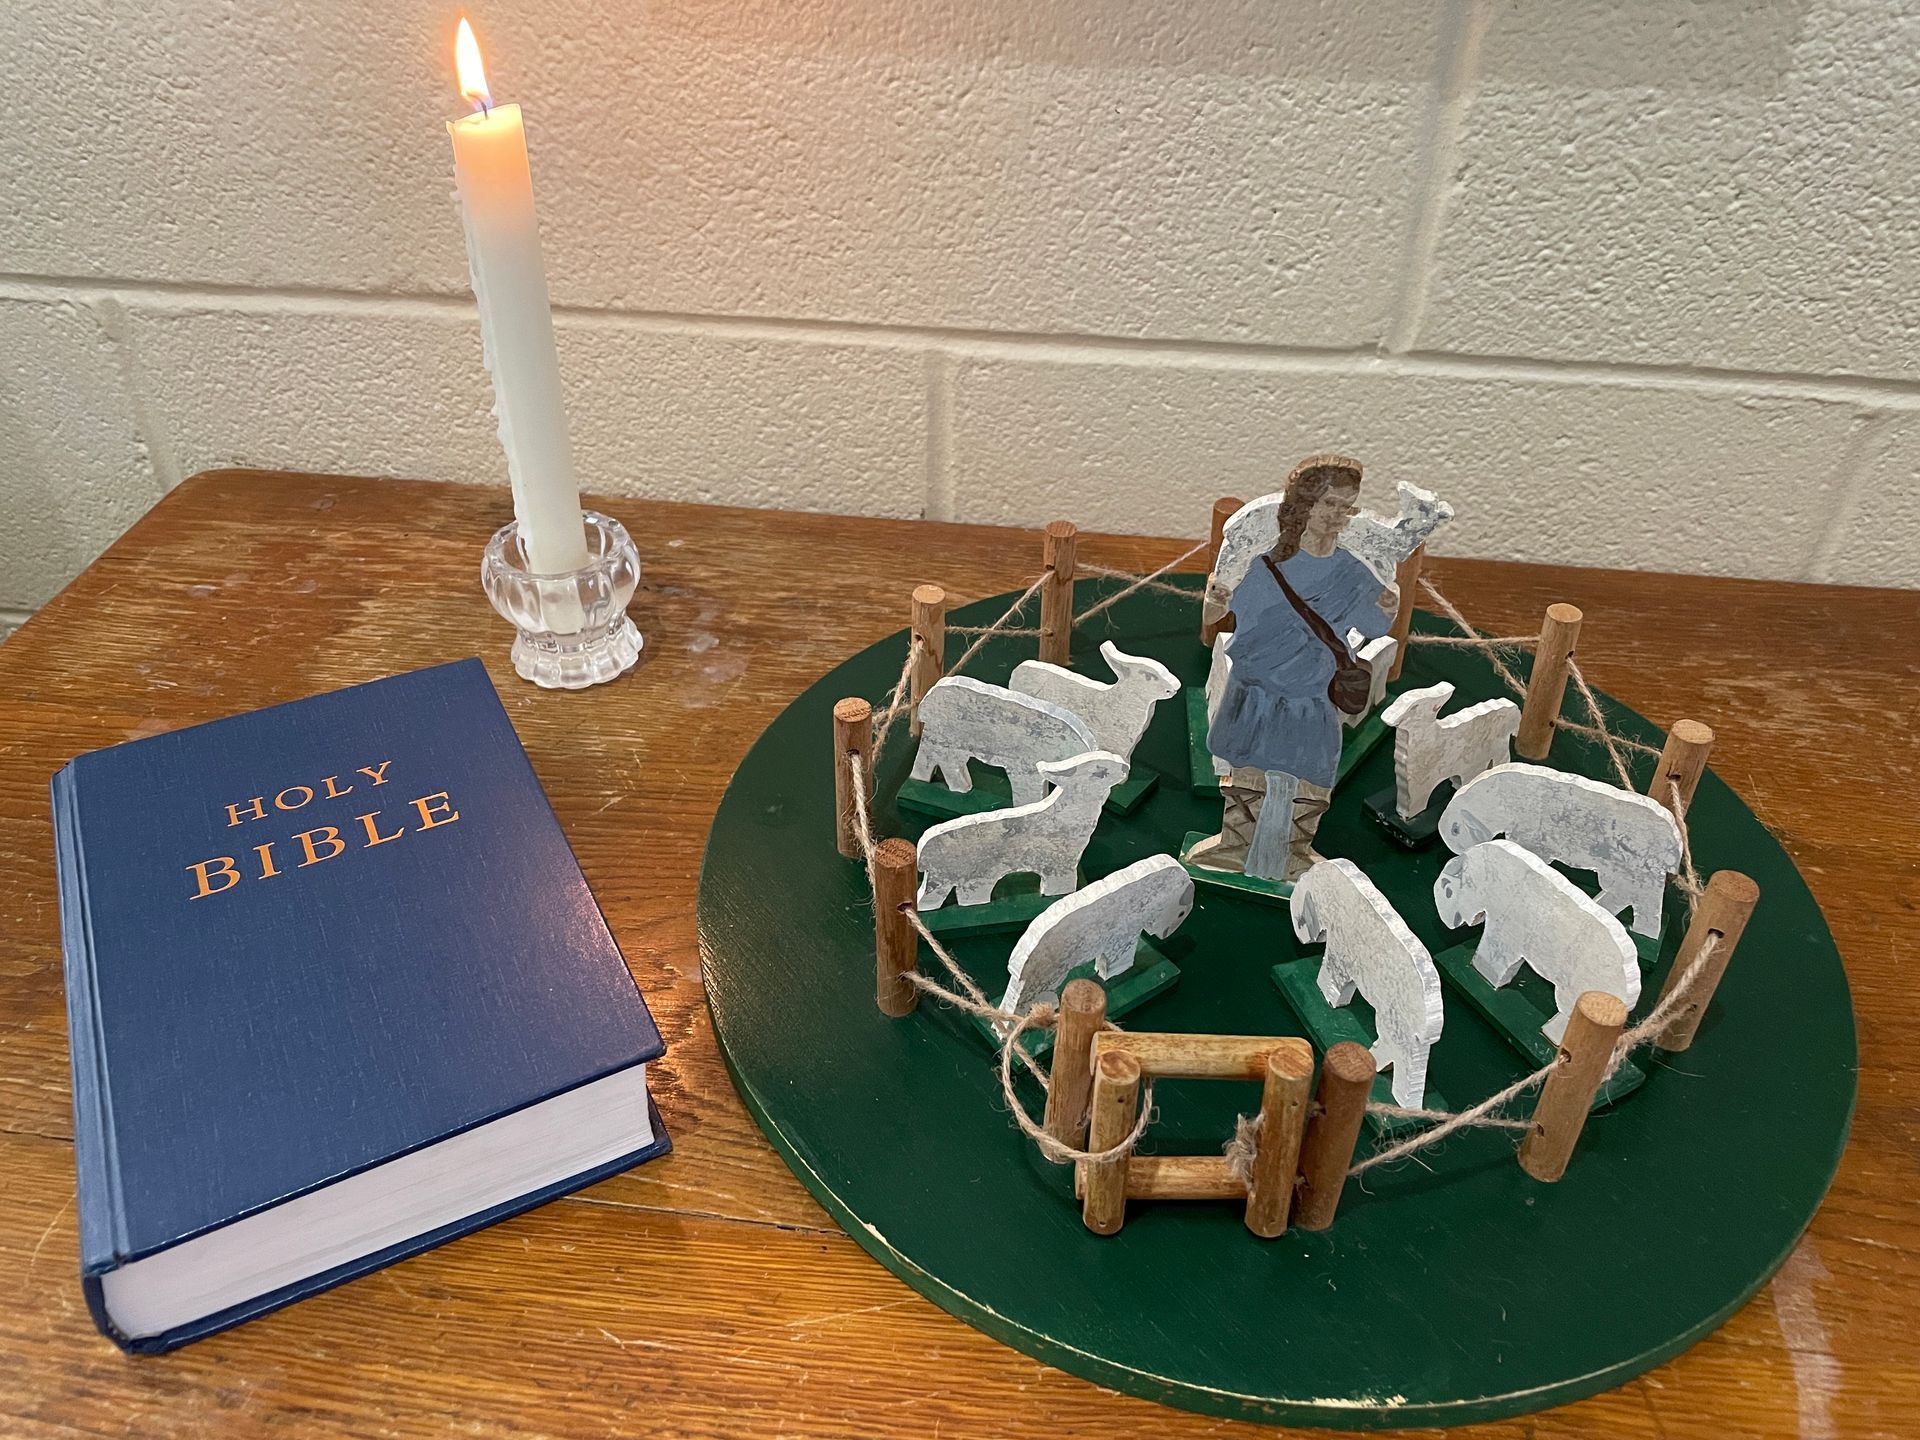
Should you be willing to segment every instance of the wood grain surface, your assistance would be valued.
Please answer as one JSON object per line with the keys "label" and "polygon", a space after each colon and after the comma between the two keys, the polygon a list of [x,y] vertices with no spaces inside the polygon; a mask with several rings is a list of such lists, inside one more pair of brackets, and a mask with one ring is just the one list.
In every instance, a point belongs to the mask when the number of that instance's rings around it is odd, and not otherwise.
{"label": "wood grain surface", "polygon": [[[0,649],[0,1294],[0,1435],[991,1436],[1260,1433],[1104,1392],[986,1339],[904,1288],[833,1227],[766,1145],[738,1102],[716,1053],[699,987],[692,901],[705,831],[733,765],[765,723],[845,654],[906,625],[915,583],[939,581],[957,604],[1024,584],[1039,571],[1039,533],[611,500],[647,567],[632,611],[649,643],[635,674],[583,694],[541,693],[511,675],[507,631],[478,590],[478,552],[511,507],[504,490],[227,470],[188,480]],[[671,1157],[165,1358],[129,1360],[93,1331],[77,1287],[69,1088],[46,780],[74,753],[472,653],[484,658],[670,1046],[653,1078],[676,1148]],[[1641,1380],[1574,1406],[1463,1433],[1493,1436],[1909,1436],[1920,1432],[1920,1038],[1920,928],[1919,594],[1432,559],[1428,573],[1494,633],[1529,633],[1552,600],[1582,607],[1581,665],[1595,684],[1650,717],[1704,719],[1718,735],[1713,764],[1781,838],[1827,911],[1854,988],[1863,1066],[1853,1140],[1812,1231],[1771,1287],[1712,1338]],[[1080,553],[1094,564],[1147,568],[1192,543],[1081,535]],[[1196,536],[1212,497],[1194,498]]]}

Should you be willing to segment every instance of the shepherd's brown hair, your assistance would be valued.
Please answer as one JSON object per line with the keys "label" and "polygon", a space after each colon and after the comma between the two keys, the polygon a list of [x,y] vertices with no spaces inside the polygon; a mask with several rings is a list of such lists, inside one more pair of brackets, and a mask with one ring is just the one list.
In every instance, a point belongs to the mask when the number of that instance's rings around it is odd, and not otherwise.
{"label": "shepherd's brown hair", "polygon": [[1282,563],[1297,553],[1312,507],[1331,490],[1350,487],[1357,493],[1362,482],[1363,470],[1360,461],[1337,454],[1316,454],[1301,461],[1288,476],[1284,488],[1284,499],[1277,513],[1278,537],[1270,553],[1275,563]]}

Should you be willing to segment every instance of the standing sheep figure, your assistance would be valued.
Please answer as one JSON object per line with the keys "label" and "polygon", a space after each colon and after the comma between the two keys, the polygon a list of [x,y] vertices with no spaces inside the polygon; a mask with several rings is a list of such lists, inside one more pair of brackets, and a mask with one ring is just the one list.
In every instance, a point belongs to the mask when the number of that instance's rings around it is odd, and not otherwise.
{"label": "standing sheep figure", "polygon": [[1399,565],[1417,548],[1454,517],[1452,506],[1429,491],[1403,481],[1397,487],[1398,514],[1391,522],[1364,511],[1350,521],[1341,535],[1340,545],[1363,560],[1383,582],[1392,583]]}
{"label": "standing sheep figure", "polygon": [[1462,787],[1484,771],[1508,761],[1510,743],[1519,726],[1520,708],[1508,699],[1485,700],[1441,720],[1439,713],[1454,695],[1454,685],[1444,681],[1425,688],[1403,692],[1381,715],[1383,723],[1395,729],[1396,809],[1403,818],[1411,820],[1427,808],[1434,790],[1447,779]]}
{"label": "standing sheep figure", "polygon": [[1508,762],[1489,769],[1459,789],[1441,817],[1440,834],[1457,855],[1501,834],[1544,860],[1595,872],[1602,890],[1595,900],[1609,915],[1632,909],[1634,930],[1651,937],[1660,934],[1667,878],[1679,868],[1684,850],[1680,828],[1671,813],[1657,801],[1605,783],[1535,765]]}
{"label": "standing sheep figure", "polygon": [[999,879],[1014,873],[1036,873],[1042,895],[1065,895],[1074,888],[1077,867],[1111,789],[1126,779],[1130,767],[1118,754],[1095,750],[1065,761],[1040,763],[1038,773],[1055,788],[1039,802],[951,819],[928,828],[917,843],[917,857],[922,876],[916,903],[919,911],[937,910],[956,889],[962,906],[987,904]]}
{"label": "standing sheep figure", "polygon": [[1297,882],[1289,902],[1294,933],[1304,943],[1326,942],[1317,984],[1324,999],[1333,1007],[1348,1005],[1357,989],[1375,1012],[1377,1040],[1371,1049],[1377,1070],[1392,1069],[1392,1093],[1398,1105],[1417,1109],[1424,1101],[1429,1050],[1441,1035],[1444,1013],[1440,977],[1428,951],[1365,874],[1350,861],[1339,859],[1318,862]]}
{"label": "standing sheep figure", "polygon": [[1009,688],[1055,705],[1079,717],[1093,733],[1099,748],[1129,760],[1158,703],[1178,693],[1181,685],[1171,671],[1157,660],[1125,654],[1110,640],[1099,647],[1116,681],[1108,684],[1084,677],[1063,667],[1039,660],[1024,661],[1014,669]]}
{"label": "standing sheep figure", "polygon": [[1435,884],[1435,900],[1440,920],[1452,929],[1485,920],[1485,929],[1475,953],[1473,967],[1497,989],[1511,982],[1524,962],[1554,986],[1556,1012],[1540,1029],[1555,1045],[1561,1041],[1575,1005],[1584,992],[1601,991],[1617,996],[1630,1011],[1640,997],[1641,973],[1634,944],[1617,919],[1533,853],[1506,839],[1478,844],[1447,862]]}
{"label": "standing sheep figure", "polygon": [[998,1009],[1016,1017],[1039,1001],[1055,999],[1069,972],[1091,961],[1102,981],[1131,968],[1142,932],[1162,939],[1172,934],[1193,910],[1194,883],[1179,862],[1169,855],[1155,855],[1119,870],[1056,902],[1029,924],[1010,956],[1008,985]]}
{"label": "standing sheep figure", "polygon": [[1076,716],[1056,705],[966,676],[948,676],[931,686],[918,707],[924,733],[910,773],[914,780],[929,781],[937,771],[951,791],[968,794],[974,786],[968,765],[972,758],[1005,769],[1016,806],[1041,800],[1046,785],[1037,767],[1044,762],[1062,761],[1099,749],[1089,728]]}

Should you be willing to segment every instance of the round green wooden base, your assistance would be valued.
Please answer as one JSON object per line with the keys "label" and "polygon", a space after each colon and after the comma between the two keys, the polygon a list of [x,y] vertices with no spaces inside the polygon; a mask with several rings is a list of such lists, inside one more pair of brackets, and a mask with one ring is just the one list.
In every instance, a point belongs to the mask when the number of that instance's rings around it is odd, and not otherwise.
{"label": "round green wooden base", "polygon": [[[920,1293],[1001,1341],[1095,1382],[1184,1408],[1239,1418],[1352,1428],[1463,1423],[1539,1409],[1609,1388],[1677,1353],[1736,1311],[1782,1262],[1825,1192],[1846,1137],[1855,1091],[1856,1045],[1847,984],[1827,926],[1792,862],[1717,774],[1706,776],[1691,811],[1700,871],[1739,869],[1758,881],[1763,899],[1695,1045],[1681,1057],[1642,1052],[1647,1083],[1591,1120],[1564,1181],[1541,1185],[1519,1169],[1510,1132],[1477,1129],[1350,1184],[1332,1229],[1260,1241],[1245,1230],[1237,1203],[1133,1203],[1119,1235],[1101,1239],[1083,1228],[1068,1171],[1042,1160],[1005,1114],[990,1050],[966,1017],[927,1000],[907,1019],[889,1020],[873,1004],[873,918],[863,869],[834,851],[829,708],[842,695],[881,699],[904,663],[904,633],[847,660],[780,715],[743,761],[716,817],[701,877],[699,915],[705,982],[720,1047],[747,1106],[800,1179],[859,1243]],[[1126,1018],[1137,1029],[1303,1034],[1269,971],[1300,954],[1283,908],[1204,887],[1192,918],[1165,946],[1182,980]],[[1091,878],[1217,827],[1219,801],[1190,793],[1185,709],[1163,703],[1135,758],[1166,778],[1133,815],[1104,818],[1083,867]],[[1363,814],[1363,799],[1391,783],[1391,746],[1379,747],[1337,793],[1318,848],[1361,864],[1435,953],[1460,939],[1439,927],[1430,894],[1445,847],[1407,852]],[[1143,591],[1109,610],[1074,638],[1076,664],[1098,674],[1100,639],[1161,659],[1190,684],[1206,674],[1194,603]],[[1260,1097],[1251,1083],[1162,1083],[1145,1153],[1216,1153]],[[1451,993],[1429,1080],[1458,1105],[1490,1093],[1529,1068],[1471,1007]],[[1501,693],[1485,663],[1461,648],[1415,648],[1401,686],[1455,680],[1463,702]],[[956,940],[958,955],[997,996],[1013,933]],[[1032,641],[994,641],[969,673],[1003,682]],[[878,794],[893,795],[914,749],[902,723],[882,754]],[[1562,733],[1551,763],[1603,778],[1609,773],[1595,747]],[[924,822],[882,800],[877,831],[917,835]],[[1646,980],[1650,1007],[1682,929],[1670,911],[1665,952]],[[1003,596],[955,612],[956,624],[988,624],[1008,602]],[[1616,708],[1619,732],[1657,743],[1645,721]],[[1082,582],[1082,608],[1110,582]]]}

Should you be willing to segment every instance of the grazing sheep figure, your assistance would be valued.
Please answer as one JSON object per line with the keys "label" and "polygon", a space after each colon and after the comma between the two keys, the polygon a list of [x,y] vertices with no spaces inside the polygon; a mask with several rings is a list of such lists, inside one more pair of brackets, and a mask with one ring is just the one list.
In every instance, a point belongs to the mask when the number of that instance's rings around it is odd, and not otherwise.
{"label": "grazing sheep figure", "polygon": [[933,684],[923,698],[918,711],[924,733],[910,773],[914,780],[928,781],[938,771],[948,788],[957,793],[970,793],[973,783],[967,764],[972,758],[1006,770],[1014,803],[1019,806],[1041,800],[1046,786],[1037,767],[1044,762],[1065,760],[1099,749],[1089,728],[1076,716],[1050,703],[965,676],[949,676]]}
{"label": "grazing sheep figure", "polygon": [[1595,901],[1611,915],[1631,908],[1635,931],[1657,937],[1662,923],[1666,880],[1680,866],[1684,842],[1673,815],[1657,801],[1611,785],[1539,766],[1506,762],[1489,769],[1459,789],[1441,817],[1440,834],[1457,855],[1501,834],[1547,861],[1596,872],[1602,890]]}
{"label": "grazing sheep figure", "polygon": [[1358,866],[1340,858],[1316,863],[1296,884],[1289,902],[1295,935],[1304,943],[1326,942],[1318,982],[1321,994],[1332,1007],[1348,1005],[1357,989],[1375,1012],[1377,1039],[1371,1050],[1378,1070],[1392,1069],[1392,1091],[1396,1104],[1416,1109],[1424,1102],[1429,1051],[1441,1034],[1444,1015],[1440,976],[1427,950]]}
{"label": "grazing sheep figure", "polygon": [[1042,762],[1036,769],[1055,788],[1038,802],[949,820],[928,828],[918,841],[917,856],[922,876],[916,904],[921,911],[937,910],[956,889],[962,906],[986,904],[1000,878],[1019,872],[1038,875],[1042,895],[1064,895],[1074,889],[1078,864],[1112,788],[1126,779],[1130,767],[1118,754],[1095,750],[1061,762]]}
{"label": "grazing sheep figure", "polygon": [[1448,862],[1435,883],[1435,900],[1441,921],[1453,929],[1485,919],[1485,929],[1475,953],[1474,968],[1496,988],[1510,983],[1523,962],[1554,985],[1556,1012],[1540,1029],[1556,1045],[1561,1041],[1574,1006],[1585,991],[1602,991],[1617,996],[1630,1011],[1639,999],[1641,978],[1635,946],[1618,920],[1533,853],[1508,840],[1495,840],[1474,846]]}
{"label": "grazing sheep figure", "polygon": [[1039,1001],[1055,999],[1070,970],[1092,961],[1102,981],[1131,968],[1137,943],[1143,931],[1159,939],[1171,935],[1191,912],[1194,896],[1193,880],[1173,856],[1155,855],[1119,870],[1056,902],[1030,924],[1010,956],[1008,986],[998,1008],[1009,1015],[1019,1015]]}
{"label": "grazing sheep figure", "polygon": [[1519,726],[1520,708],[1508,699],[1484,700],[1441,720],[1439,713],[1454,695],[1454,685],[1444,681],[1429,687],[1404,692],[1382,714],[1383,723],[1395,729],[1396,808],[1403,818],[1412,819],[1427,808],[1434,790],[1449,778],[1461,787],[1491,767],[1508,762],[1510,743]]}
{"label": "grazing sheep figure", "polygon": [[1009,688],[1054,704],[1081,718],[1092,731],[1099,748],[1129,760],[1158,703],[1178,693],[1181,684],[1166,666],[1153,659],[1126,654],[1109,640],[1099,647],[1116,680],[1109,685],[1077,674],[1061,666],[1037,660],[1024,661],[1014,669]]}

